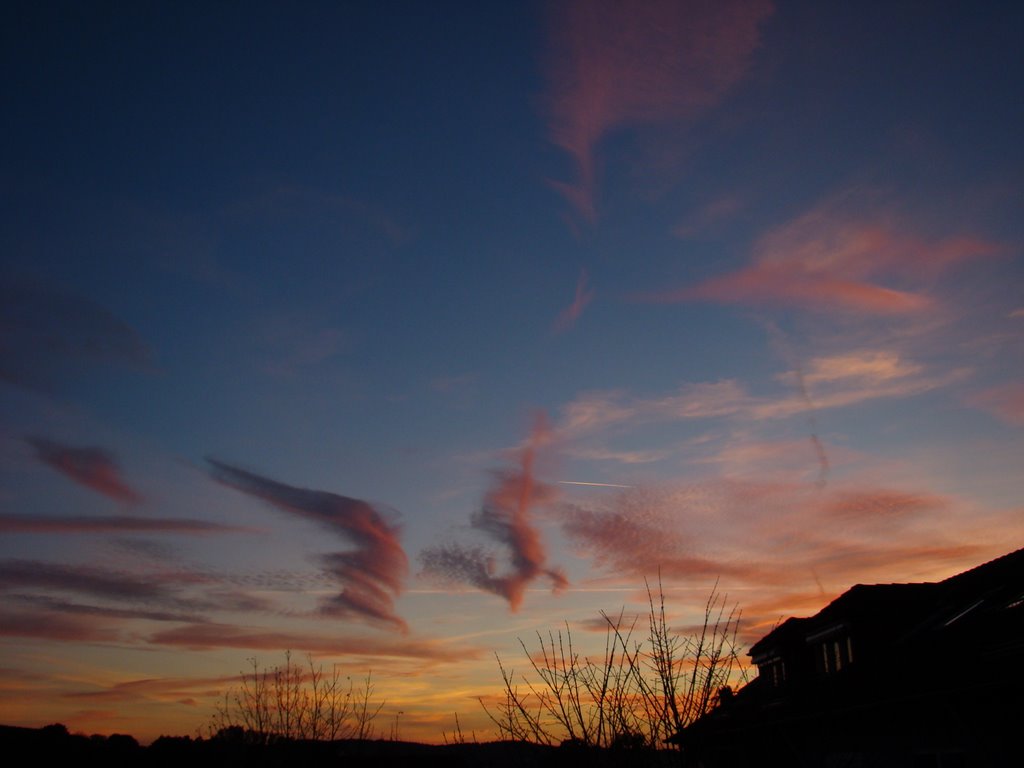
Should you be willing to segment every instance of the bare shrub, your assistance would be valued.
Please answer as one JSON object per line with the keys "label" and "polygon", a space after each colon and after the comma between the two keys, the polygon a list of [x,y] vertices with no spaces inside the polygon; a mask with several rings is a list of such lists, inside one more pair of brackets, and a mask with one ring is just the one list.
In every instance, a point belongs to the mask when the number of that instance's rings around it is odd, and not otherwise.
{"label": "bare shrub", "polygon": [[260,666],[256,658],[249,659],[250,670],[240,672],[240,685],[226,692],[211,721],[209,729],[213,734],[241,729],[248,735],[248,740],[264,743],[278,739],[327,740],[355,738],[366,739],[373,735],[373,722],[384,707],[384,702],[373,701],[374,687],[370,673],[358,685],[348,677],[343,677],[338,666],[334,665],[329,673],[308,654],[306,666],[293,662],[291,651],[285,651],[285,664],[269,668]]}
{"label": "bare shrub", "polygon": [[479,701],[503,739],[549,744],[566,742],[572,745],[617,748],[642,746],[657,748],[665,746],[665,740],[713,708],[718,690],[732,683],[735,676],[744,681],[747,675],[740,659],[737,636],[740,614],[735,606],[727,610],[727,601],[714,586],[705,605],[703,624],[691,635],[676,634],[668,624],[663,589],[659,578],[657,595],[646,581],[649,607],[646,638],[636,638],[637,619],[626,623],[623,610],[616,618],[602,612],[606,625],[604,653],[599,657],[582,656],[577,650],[568,624],[556,633],[538,634],[534,653],[520,640],[531,674],[518,676],[497,657],[504,693],[497,705]]}

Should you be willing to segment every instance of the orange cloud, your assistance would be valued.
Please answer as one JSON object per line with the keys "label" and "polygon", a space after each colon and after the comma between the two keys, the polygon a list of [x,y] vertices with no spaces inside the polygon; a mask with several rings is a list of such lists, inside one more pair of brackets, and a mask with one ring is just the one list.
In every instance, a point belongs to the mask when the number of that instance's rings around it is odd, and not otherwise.
{"label": "orange cloud", "polygon": [[959,517],[950,499],[919,491],[884,488],[847,489],[824,491],[802,484],[783,484],[732,480],[670,488],[635,487],[589,505],[563,505],[560,514],[563,532],[601,567],[618,576],[628,573],[640,578],[660,572],[667,578],[721,580],[733,588],[740,587],[756,601],[772,593],[778,599],[816,587],[822,593],[867,581],[914,580],[965,564],[992,548],[983,535],[973,535],[977,523],[973,517]]}
{"label": "orange cloud", "polygon": [[[807,412],[809,405],[806,394],[801,392],[775,397],[754,396],[735,380],[728,379],[715,382],[686,383],[670,394],[645,398],[633,397],[621,390],[585,392],[562,407],[558,433],[562,439],[574,440],[617,428],[622,429],[644,423],[663,423],[701,419],[728,418],[760,421],[785,418]],[[813,386],[813,407],[820,410],[845,407],[880,398],[905,397],[933,390],[963,379],[970,372],[965,369],[956,369],[940,375],[924,375],[923,367],[885,351],[863,350],[855,353],[813,359],[808,366],[809,374],[804,374],[803,381]],[[795,378],[797,373],[789,370],[780,378]]]}
{"label": "orange cloud", "polygon": [[325,555],[322,559],[325,570],[344,586],[341,592],[323,603],[322,610],[329,615],[362,617],[391,624],[406,632],[408,625],[394,612],[394,598],[401,592],[408,569],[408,558],[398,539],[399,528],[385,520],[384,516],[368,502],[327,492],[293,487],[209,458],[214,479],[241,492],[263,499],[284,512],[309,519],[354,543],[357,549]]}
{"label": "orange cloud", "polygon": [[239,676],[220,676],[201,678],[148,678],[122,681],[97,690],[81,691],[71,691],[63,694],[64,698],[101,702],[105,701],[114,702],[120,701],[133,702],[157,701],[172,703],[183,703],[195,696],[206,698],[218,696],[225,686],[239,682]]}
{"label": "orange cloud", "polygon": [[[707,449],[690,459],[690,463],[717,465],[719,474],[732,478],[749,477],[773,478],[779,481],[804,482],[817,482],[823,471],[821,457],[825,452],[825,442],[813,436],[781,440],[753,440],[748,435],[740,434],[726,440],[722,447],[714,451]],[[829,445],[827,453],[831,454],[833,446]]]}
{"label": "orange cloud", "polygon": [[505,546],[509,552],[511,568],[502,575],[495,575],[496,566],[495,559],[479,548],[466,547],[456,543],[426,549],[421,556],[426,573],[464,582],[506,598],[513,612],[520,607],[527,585],[541,577],[549,577],[557,591],[569,583],[560,569],[546,567],[546,552],[539,532],[532,520],[532,509],[537,505],[550,503],[556,495],[555,488],[535,478],[535,461],[539,447],[550,440],[550,432],[543,417],[538,417],[529,441],[519,454],[519,468],[495,473],[495,482],[485,496],[482,509],[472,517],[472,526]]}
{"label": "orange cloud", "polygon": [[865,383],[876,383],[920,374],[923,368],[918,364],[901,359],[898,354],[890,350],[879,349],[877,350],[863,350],[847,353],[814,358],[807,363],[802,375],[806,385],[849,380],[855,380]]}
{"label": "orange cloud", "polygon": [[[924,238],[907,232],[907,226],[888,217],[853,210],[852,193],[831,200],[761,237],[754,245],[752,263],[736,271],[688,287],[648,295],[644,299],[654,302],[706,301],[791,306],[828,311],[843,311],[877,315],[917,313],[933,306],[935,301],[919,288],[960,262],[998,252],[1001,246],[975,237]],[[914,284],[915,288],[886,285],[882,281]]]}
{"label": "orange cloud", "polygon": [[117,639],[117,634],[109,630],[98,627],[92,622],[58,613],[34,611],[11,611],[0,608],[0,637],[24,637],[69,642],[110,642]]}
{"label": "orange cloud", "polygon": [[743,563],[733,563],[693,554],[693,545],[670,521],[647,518],[633,510],[626,512],[598,512],[575,506],[563,508],[562,530],[589,554],[599,566],[607,568],[617,573],[631,573],[642,578],[659,572],[668,578],[703,578],[713,580],[721,576],[734,576],[748,581],[760,574],[757,568]]}
{"label": "orange cloud", "polygon": [[304,652],[327,655],[359,655],[371,657],[379,656],[419,659],[433,661],[462,661],[479,656],[478,652],[471,648],[450,646],[426,640],[411,640],[389,641],[378,637],[330,636],[270,630],[218,623],[195,623],[155,633],[147,639],[154,644],[181,647],[191,650],[209,650],[219,648],[234,648],[250,650],[263,650],[300,649]]}
{"label": "orange cloud", "polygon": [[35,450],[37,459],[79,484],[116,501],[135,503],[142,502],[142,496],[128,485],[120,476],[119,470],[112,454],[98,447],[75,447],[42,438],[27,438],[26,440]]}
{"label": "orange cloud", "polygon": [[594,198],[597,184],[596,153],[602,140],[618,128],[693,118],[717,104],[726,92],[745,75],[751,54],[759,42],[758,26],[773,10],[768,0],[737,0],[698,4],[661,0],[627,3],[604,0],[572,0],[556,5],[551,17],[546,104],[551,140],[574,158],[578,170],[575,183],[557,185],[582,216],[594,221],[596,215]]}
{"label": "orange cloud", "polygon": [[925,513],[943,508],[946,503],[944,499],[928,494],[893,491],[881,489],[870,492],[840,492],[835,499],[824,505],[823,511],[827,514],[840,518],[863,520],[867,518],[880,518],[888,520]]}
{"label": "orange cloud", "polygon": [[652,295],[648,298],[654,303],[671,303],[696,300],[702,300],[726,303],[758,303],[772,305],[794,305],[821,310],[838,309],[875,314],[898,314],[921,311],[931,306],[933,302],[928,297],[858,281],[832,277],[827,275],[805,273],[800,265],[770,264],[757,264],[722,277],[710,279],[694,287]]}

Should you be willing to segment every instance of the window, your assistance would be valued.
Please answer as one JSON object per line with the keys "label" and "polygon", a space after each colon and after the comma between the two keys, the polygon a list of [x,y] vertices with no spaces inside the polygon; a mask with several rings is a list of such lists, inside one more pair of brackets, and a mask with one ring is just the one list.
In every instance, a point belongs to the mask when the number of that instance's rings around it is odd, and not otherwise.
{"label": "window", "polygon": [[848,634],[841,637],[833,637],[821,643],[819,654],[820,667],[824,674],[828,675],[839,671],[848,666],[853,660],[852,642]]}
{"label": "window", "polygon": [[780,687],[786,683],[786,672],[785,665],[782,659],[778,657],[772,657],[759,665],[759,674],[773,687]]}

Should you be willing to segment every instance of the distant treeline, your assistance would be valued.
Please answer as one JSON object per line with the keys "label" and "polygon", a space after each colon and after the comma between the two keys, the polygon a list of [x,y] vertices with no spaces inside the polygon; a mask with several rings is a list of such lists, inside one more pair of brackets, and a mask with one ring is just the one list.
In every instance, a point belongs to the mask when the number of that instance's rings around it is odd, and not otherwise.
{"label": "distant treeline", "polygon": [[678,765],[679,753],[641,749],[601,750],[570,743],[557,747],[518,742],[462,743],[440,745],[427,745],[400,741],[370,740],[310,741],[279,739],[267,743],[258,736],[239,727],[226,728],[208,738],[183,736],[161,736],[146,748],[130,735],[114,734],[110,736],[71,734],[64,725],[55,724],[36,729],[0,725],[0,754],[19,755],[48,764],[71,765],[135,766],[161,768],[273,768],[300,765],[311,767],[340,765],[379,768],[414,766],[418,768],[535,768],[617,766],[638,768]]}

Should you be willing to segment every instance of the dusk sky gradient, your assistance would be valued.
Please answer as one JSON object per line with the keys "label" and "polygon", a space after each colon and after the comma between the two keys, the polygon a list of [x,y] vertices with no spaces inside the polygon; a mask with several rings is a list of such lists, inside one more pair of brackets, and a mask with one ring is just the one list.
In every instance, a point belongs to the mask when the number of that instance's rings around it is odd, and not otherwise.
{"label": "dusk sky gradient", "polygon": [[195,734],[250,657],[275,665],[289,649],[373,678],[404,738],[438,742],[458,711],[464,732],[493,737],[477,699],[500,690],[495,651],[519,668],[518,640],[568,625],[583,646],[603,647],[598,611],[643,611],[645,578],[662,577],[674,627],[691,626],[714,584],[742,608],[744,640],[753,642],[784,616],[811,614],[855,583],[937,580],[1024,545],[1024,4],[1009,2],[615,2],[428,3],[7,3],[0,23],[4,136],[0,183],[0,723],[38,726],[57,721],[87,733]]}

